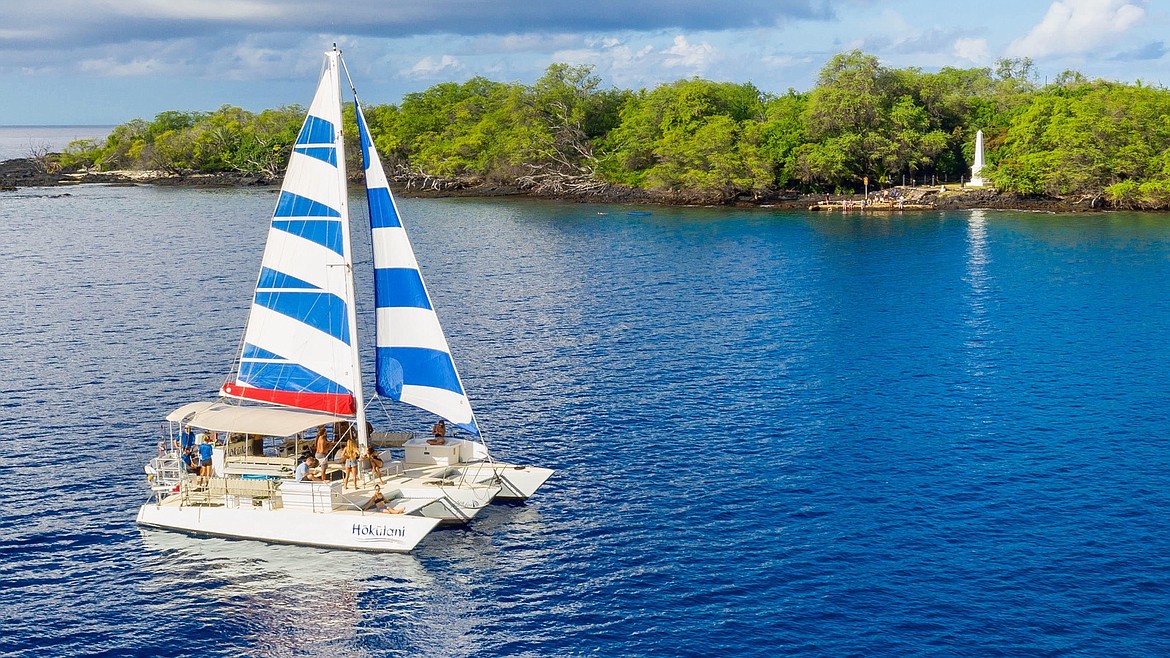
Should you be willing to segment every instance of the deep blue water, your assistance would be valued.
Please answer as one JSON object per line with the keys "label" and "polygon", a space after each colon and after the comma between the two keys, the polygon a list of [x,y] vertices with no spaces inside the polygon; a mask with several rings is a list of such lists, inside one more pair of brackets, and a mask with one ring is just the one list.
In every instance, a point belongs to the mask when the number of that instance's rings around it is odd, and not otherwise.
{"label": "deep blue water", "polygon": [[[467,389],[497,456],[558,468],[553,480],[525,505],[493,506],[467,527],[438,531],[410,555],[371,555],[191,537],[138,529],[133,516],[147,496],[140,464],[151,455],[162,415],[181,403],[209,396],[221,381],[237,346],[274,196],[265,191],[86,187],[0,193],[0,484],[0,654],[18,655],[857,656],[1158,656],[1170,653],[1170,385],[1170,216],[1118,214],[1077,215],[965,212],[865,218],[762,210],[653,209],[651,216],[628,216],[627,208],[479,200],[403,200],[400,204]],[[418,430],[431,419],[394,408],[396,426]]]}

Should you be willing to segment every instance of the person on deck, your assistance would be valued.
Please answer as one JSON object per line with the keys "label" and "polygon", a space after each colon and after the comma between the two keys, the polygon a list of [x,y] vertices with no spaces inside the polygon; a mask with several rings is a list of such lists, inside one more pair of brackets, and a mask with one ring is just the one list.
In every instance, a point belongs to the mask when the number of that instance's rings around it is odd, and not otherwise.
{"label": "person on deck", "polygon": [[206,484],[207,480],[211,476],[212,462],[212,458],[214,446],[214,440],[212,434],[206,434],[202,443],[198,446],[198,450],[200,459],[200,475],[202,483]]}
{"label": "person on deck", "polygon": [[441,445],[445,444],[445,436],[446,432],[445,421],[441,419],[433,425],[432,430],[433,438],[427,440],[428,444],[435,445]]}
{"label": "person on deck", "polygon": [[182,451],[181,458],[183,466],[183,472],[186,474],[195,475],[199,475],[201,471],[200,466],[194,455],[194,451],[192,447],[185,447]]}
{"label": "person on deck", "polygon": [[374,489],[375,493],[363,507],[362,509],[366,511],[374,511],[382,513],[396,514],[400,514],[404,513],[404,509],[400,508],[392,508],[388,506],[388,501],[382,493],[380,486],[375,485]]}
{"label": "person on deck", "polygon": [[328,464],[328,454],[334,445],[327,440],[325,425],[317,427],[317,435],[315,440],[314,447],[316,461],[320,464],[321,474],[323,480],[327,470]]}
{"label": "person on deck", "polygon": [[373,495],[367,503],[363,506],[363,510],[369,510],[377,508],[386,504],[386,499],[382,493],[379,485],[375,485]]}
{"label": "person on deck", "polygon": [[381,457],[373,446],[368,446],[366,457],[369,460],[371,469],[376,477],[378,484],[383,483],[381,471],[383,465],[383,461]]}
{"label": "person on deck", "polygon": [[360,455],[357,442],[352,438],[347,441],[342,453],[342,457],[344,461],[344,474],[343,491],[348,485],[352,475],[352,478],[355,490],[359,488],[358,481],[358,459]]}
{"label": "person on deck", "polygon": [[315,458],[310,456],[298,463],[295,470],[294,475],[296,481],[313,480],[320,480],[321,478],[311,471],[317,467],[318,463]]}

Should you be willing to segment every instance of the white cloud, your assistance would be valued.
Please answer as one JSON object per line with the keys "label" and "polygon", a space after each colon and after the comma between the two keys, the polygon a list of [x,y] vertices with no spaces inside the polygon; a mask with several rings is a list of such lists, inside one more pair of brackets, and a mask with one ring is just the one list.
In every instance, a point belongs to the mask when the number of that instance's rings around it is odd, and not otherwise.
{"label": "white cloud", "polygon": [[673,46],[664,52],[668,55],[663,64],[669,67],[685,67],[697,72],[703,70],[714,56],[717,50],[706,42],[695,45],[691,45],[683,35],[676,35],[674,39]]}
{"label": "white cloud", "polygon": [[970,38],[959,38],[954,41],[953,51],[956,56],[964,60],[977,64],[984,64],[990,61],[991,57],[986,39]]}
{"label": "white cloud", "polygon": [[84,73],[112,77],[138,76],[159,73],[168,68],[157,59],[137,59],[123,62],[112,58],[104,58],[102,59],[91,59],[80,62],[79,69]]}
{"label": "white cloud", "polygon": [[231,21],[245,19],[254,19],[273,18],[284,13],[283,8],[264,1],[246,0],[107,0],[105,5],[112,13],[135,17],[146,17],[171,20],[193,19],[202,20]]}
{"label": "white cloud", "polygon": [[439,58],[426,57],[416,62],[411,68],[400,71],[402,75],[414,78],[430,78],[461,71],[463,67],[456,57],[449,55],[443,55]]}
{"label": "white cloud", "polygon": [[803,61],[793,56],[787,55],[769,55],[761,57],[761,63],[765,66],[771,68],[785,68],[794,66],[803,63]]}
{"label": "white cloud", "polygon": [[651,56],[655,51],[652,45],[644,45],[637,49],[619,38],[606,37],[604,38],[585,38],[583,48],[566,49],[551,53],[551,61],[579,65],[587,65],[594,66],[597,73],[610,83],[621,86],[635,86],[644,85],[657,80]]}
{"label": "white cloud", "polygon": [[1053,2],[1043,19],[1026,35],[1010,44],[1006,52],[1011,56],[1038,57],[1086,53],[1112,41],[1141,22],[1147,12],[1142,5],[1130,0],[1058,0]]}

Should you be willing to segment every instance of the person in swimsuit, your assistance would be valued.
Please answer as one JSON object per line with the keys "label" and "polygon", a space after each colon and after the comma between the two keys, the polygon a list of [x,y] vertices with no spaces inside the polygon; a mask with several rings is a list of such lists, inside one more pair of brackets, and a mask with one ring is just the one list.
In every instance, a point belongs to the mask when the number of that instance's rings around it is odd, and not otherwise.
{"label": "person in swimsuit", "polygon": [[382,513],[396,514],[400,514],[404,513],[404,509],[400,508],[392,508],[388,506],[388,502],[382,493],[379,485],[375,485],[374,489],[375,493],[362,509],[365,510],[371,510]]}
{"label": "person in swimsuit", "polygon": [[445,444],[445,439],[446,429],[444,420],[440,419],[432,428],[432,432],[433,438],[427,440],[427,443],[433,445],[441,445]]}
{"label": "person in swimsuit", "polygon": [[324,479],[328,465],[328,454],[332,447],[333,447],[327,439],[325,426],[322,425],[317,428],[317,435],[314,444],[314,455],[320,466],[322,479]]}
{"label": "person in swimsuit", "polygon": [[370,463],[370,467],[376,477],[378,484],[382,484],[381,470],[383,466],[383,461],[376,449],[371,446],[367,448],[367,457]]}
{"label": "person in swimsuit", "polygon": [[357,442],[352,438],[347,441],[342,453],[342,457],[344,461],[344,475],[343,490],[348,486],[351,476],[353,481],[354,489],[358,489],[358,464],[359,452]]}
{"label": "person in swimsuit", "polygon": [[375,485],[373,495],[363,508],[363,510],[368,510],[380,507],[385,505],[387,501],[383,494],[379,485]]}

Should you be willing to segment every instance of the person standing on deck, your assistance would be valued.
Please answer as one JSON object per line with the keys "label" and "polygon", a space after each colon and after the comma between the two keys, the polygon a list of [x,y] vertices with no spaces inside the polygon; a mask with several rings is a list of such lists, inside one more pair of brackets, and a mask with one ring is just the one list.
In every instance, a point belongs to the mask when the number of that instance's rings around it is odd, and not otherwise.
{"label": "person standing on deck", "polygon": [[328,454],[332,446],[327,439],[325,425],[317,427],[317,434],[314,446],[315,457],[320,465],[322,479],[325,479],[328,463]]}
{"label": "person standing on deck", "polygon": [[352,477],[355,490],[359,488],[358,483],[358,459],[360,454],[358,449],[357,442],[352,438],[347,441],[344,449],[342,455],[344,462],[344,475],[343,490],[347,488],[350,478]]}
{"label": "person standing on deck", "polygon": [[202,484],[206,484],[208,479],[211,475],[214,440],[212,434],[205,434],[203,443],[198,446],[200,461],[200,476]]}

